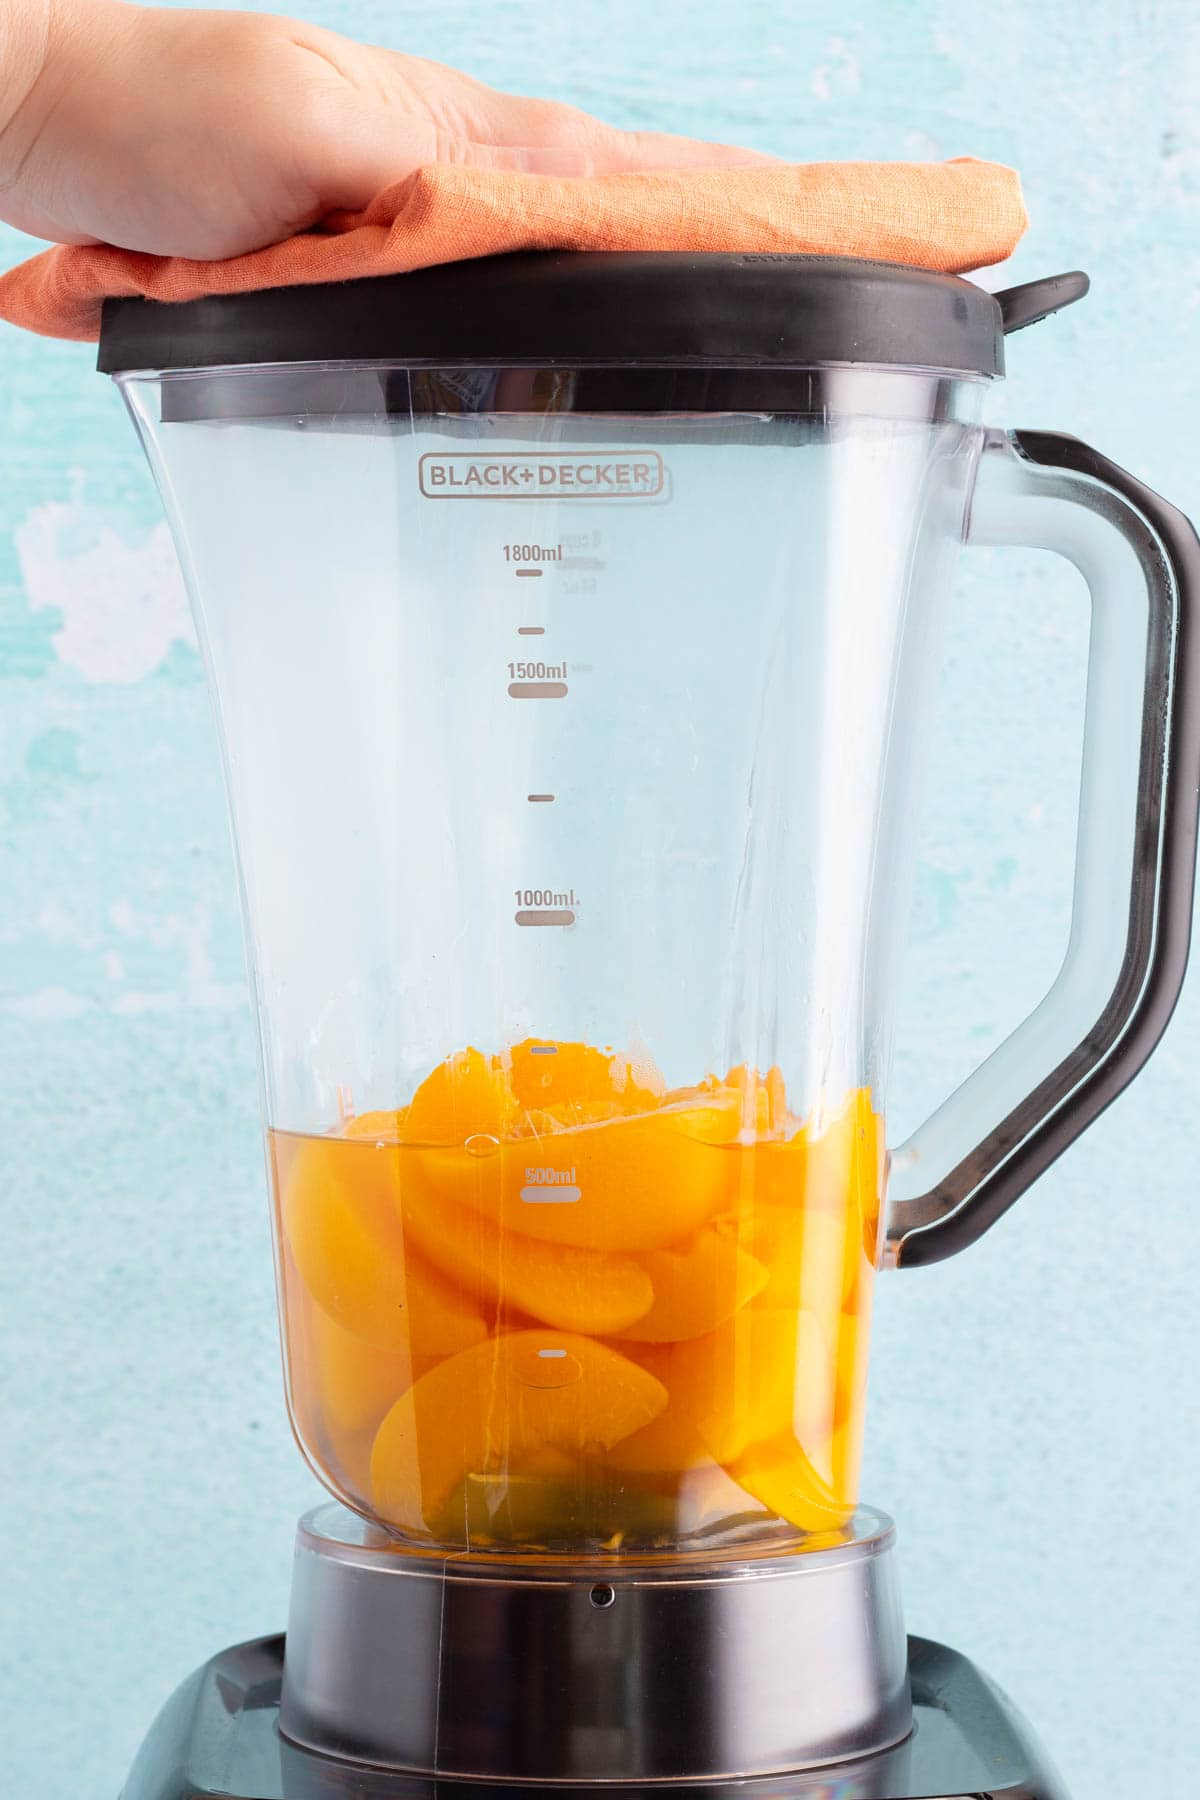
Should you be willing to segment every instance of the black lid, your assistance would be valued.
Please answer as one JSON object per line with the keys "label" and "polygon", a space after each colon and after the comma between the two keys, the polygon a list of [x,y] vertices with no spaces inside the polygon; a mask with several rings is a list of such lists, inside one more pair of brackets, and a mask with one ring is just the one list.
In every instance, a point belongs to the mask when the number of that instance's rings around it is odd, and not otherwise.
{"label": "black lid", "polygon": [[[812,255],[540,252],[511,254],[443,265],[411,273],[165,303],[135,298],[109,299],[104,305],[98,367],[108,373],[334,361],[462,366],[641,364],[660,367],[800,367],[823,363],[891,365],[991,376],[1003,374],[1004,296],[997,297],[959,277],[887,263]],[[1087,288],[1084,276],[1052,304],[1063,305]],[[1012,327],[1045,315],[1027,302]]]}

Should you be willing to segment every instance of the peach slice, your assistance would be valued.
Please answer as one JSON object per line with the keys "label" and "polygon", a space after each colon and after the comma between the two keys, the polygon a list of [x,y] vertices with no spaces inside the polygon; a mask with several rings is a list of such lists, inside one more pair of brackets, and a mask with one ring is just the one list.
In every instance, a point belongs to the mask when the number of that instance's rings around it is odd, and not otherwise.
{"label": "peach slice", "polygon": [[471,1047],[444,1059],[418,1087],[402,1124],[405,1143],[459,1148],[473,1136],[493,1138],[498,1141],[516,1132],[520,1110],[507,1078],[494,1059]]}
{"label": "peach slice", "polygon": [[671,1346],[666,1377],[672,1401],[695,1425],[714,1460],[731,1466],[753,1442],[790,1432],[806,1447],[823,1443],[832,1429],[836,1380],[826,1333],[815,1313],[749,1306],[707,1336]]}
{"label": "peach slice", "polygon": [[740,1122],[743,1136],[756,1141],[772,1140],[781,1141],[795,1139],[803,1129],[802,1121],[791,1113],[787,1105],[784,1078],[778,1066],[772,1067],[763,1075],[743,1064],[731,1069],[726,1076],[724,1086],[735,1090],[739,1096]]}
{"label": "peach slice", "polygon": [[711,1215],[730,1209],[738,1191],[739,1151],[726,1145],[734,1103],[729,1100],[616,1119],[505,1141],[494,1154],[476,1154],[469,1150],[423,1149],[412,1158],[413,1177],[428,1193],[477,1210],[508,1231],[578,1248],[634,1252],[659,1249],[696,1232]]}
{"label": "peach slice", "polygon": [[[857,1090],[835,1115],[821,1123],[811,1119],[803,1128],[785,1112],[786,1129],[781,1135],[774,1124],[779,1116],[773,1104],[766,1109],[773,1141],[761,1143],[762,1155],[757,1165],[756,1182],[759,1199],[766,1205],[794,1205],[802,1201],[808,1210],[823,1206],[842,1213],[852,1193],[860,1212],[877,1211],[884,1175],[883,1121],[873,1108],[869,1089]],[[761,1112],[763,1089],[757,1089]],[[743,1077],[743,1071],[733,1071],[731,1076]]]}
{"label": "peach slice", "polygon": [[607,1455],[607,1467],[620,1473],[664,1476],[676,1474],[712,1462],[711,1457],[695,1424],[670,1403],[657,1419],[619,1442]]}
{"label": "peach slice", "polygon": [[[344,1498],[349,1491],[361,1498],[369,1468],[369,1448],[379,1420],[412,1379],[407,1355],[377,1350],[343,1332],[310,1298],[285,1250],[284,1268],[286,1357],[289,1413],[295,1434],[305,1454],[322,1478]],[[373,1418],[360,1422],[352,1371],[347,1385],[339,1374],[331,1382],[329,1352],[335,1357],[343,1345],[350,1353],[396,1365],[397,1382],[379,1398]]]}
{"label": "peach slice", "polygon": [[628,1114],[650,1111],[661,1104],[664,1086],[661,1076],[648,1057],[639,1063],[624,1053],[597,1049],[584,1044],[527,1039],[497,1059],[507,1078],[519,1106],[526,1111],[563,1109],[565,1124],[585,1123],[594,1104],[612,1103],[617,1111]]}
{"label": "peach slice", "polygon": [[[861,1255],[858,1223],[853,1217],[826,1207],[809,1208],[801,1204],[754,1206],[750,1238],[756,1256],[769,1272],[759,1298],[759,1305],[812,1310],[832,1325],[851,1292]],[[789,1153],[769,1149],[755,1153],[757,1158]]]}
{"label": "peach slice", "polygon": [[381,1143],[395,1143],[401,1140],[409,1108],[372,1111],[347,1118],[341,1128],[341,1136],[357,1140],[369,1140]]}
{"label": "peach slice", "polygon": [[314,1305],[309,1312],[311,1359],[316,1402],[321,1419],[333,1433],[356,1433],[376,1426],[396,1399],[413,1383],[413,1360],[408,1347],[395,1351],[382,1349],[348,1333],[322,1310]]}
{"label": "peach slice", "polygon": [[805,1182],[805,1204],[808,1209],[828,1205],[832,1210],[852,1213],[858,1236],[859,1268],[872,1273],[878,1265],[881,1206],[886,1180],[886,1150],[883,1118],[873,1109],[870,1089],[859,1089],[819,1135],[808,1134],[808,1163]]}
{"label": "peach slice", "polygon": [[766,1268],[738,1244],[736,1219],[726,1218],[707,1225],[682,1245],[646,1253],[641,1261],[653,1285],[653,1304],[640,1318],[617,1335],[645,1342],[667,1342],[698,1337],[714,1330],[763,1289],[769,1279]]}
{"label": "peach slice", "polygon": [[853,1510],[819,1473],[795,1439],[788,1435],[755,1444],[746,1450],[730,1468],[730,1474],[745,1489],[777,1515],[806,1532],[833,1532],[843,1527]]}
{"label": "peach slice", "polygon": [[649,1312],[654,1296],[651,1275],[631,1256],[552,1244],[497,1228],[480,1213],[442,1201],[431,1203],[418,1192],[408,1191],[401,1205],[406,1233],[454,1284],[492,1303],[502,1302],[560,1329],[607,1335],[618,1333]]}
{"label": "peach slice", "polygon": [[861,1413],[836,1425],[832,1438],[830,1454],[832,1487],[839,1500],[852,1506],[858,1498],[863,1448],[863,1421]]}
{"label": "peach slice", "polygon": [[490,1136],[499,1141],[525,1134],[525,1113],[558,1109],[569,1126],[587,1121],[596,1105],[607,1106],[619,1114],[640,1114],[660,1105],[663,1089],[661,1077],[647,1058],[643,1066],[624,1054],[576,1043],[545,1042],[529,1038],[496,1057],[471,1048],[444,1059],[419,1086],[402,1125],[406,1142],[458,1148],[472,1136]]}
{"label": "peach slice", "polygon": [[574,1334],[522,1331],[491,1339],[437,1365],[393,1405],[377,1432],[371,1462],[372,1496],[381,1518],[401,1530],[419,1533],[432,1529],[447,1500],[470,1474],[493,1479],[510,1464],[546,1445],[582,1457],[608,1448],[651,1422],[666,1407],[666,1388],[643,1368],[604,1345]]}
{"label": "peach slice", "polygon": [[867,1385],[870,1336],[870,1322],[869,1309],[843,1312],[838,1319],[835,1346],[835,1358],[837,1370],[837,1413],[839,1422],[863,1407]]}
{"label": "peach slice", "polygon": [[[668,1404],[652,1422],[619,1442],[606,1454],[606,1467],[616,1473],[659,1477],[672,1476],[704,1464],[712,1465],[712,1459],[693,1419],[668,1390]],[[666,1386],[670,1368],[670,1345],[621,1341],[620,1351]]]}
{"label": "peach slice", "polygon": [[285,1155],[279,1139],[275,1139],[283,1231],[297,1269],[312,1298],[343,1329],[379,1349],[411,1353],[418,1357],[450,1355],[477,1342],[487,1334],[482,1315],[418,1256],[407,1254],[397,1207],[399,1153],[332,1139],[293,1141]]}
{"label": "peach slice", "polygon": [[[503,1178],[498,1198],[502,1222],[551,1242],[634,1252],[657,1250],[692,1235],[714,1214],[728,1210],[737,1190],[738,1152],[726,1147],[730,1108],[702,1103],[594,1125],[507,1149],[501,1157]],[[581,1198],[574,1206],[531,1202],[529,1171],[536,1168],[571,1172]]]}

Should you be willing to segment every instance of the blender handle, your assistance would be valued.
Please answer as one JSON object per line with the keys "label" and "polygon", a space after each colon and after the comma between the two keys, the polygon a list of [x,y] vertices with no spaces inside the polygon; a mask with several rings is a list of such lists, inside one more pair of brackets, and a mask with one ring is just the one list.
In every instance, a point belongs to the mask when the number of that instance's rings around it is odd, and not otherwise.
{"label": "blender handle", "polygon": [[1077,567],[1090,588],[1092,611],[1071,931],[1061,971],[1037,1008],[895,1153],[893,1169],[925,1190],[895,1199],[889,1210],[884,1261],[903,1268],[942,1260],[978,1239],[1114,1100],[1150,1058],[1173,1012],[1185,975],[1191,927],[1200,799],[1200,541],[1185,515],[1090,447],[1066,434],[1024,431],[987,434],[965,535],[968,543],[1043,548],[1062,554]]}

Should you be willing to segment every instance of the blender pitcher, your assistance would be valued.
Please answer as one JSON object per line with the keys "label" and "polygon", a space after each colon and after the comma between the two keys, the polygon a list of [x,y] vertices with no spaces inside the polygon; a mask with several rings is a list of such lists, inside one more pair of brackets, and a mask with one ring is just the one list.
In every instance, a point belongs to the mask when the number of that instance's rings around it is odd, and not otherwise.
{"label": "blender pitcher", "polygon": [[[380,280],[160,306],[110,302],[100,356],[129,403],[168,506],[218,707],[256,993],[289,1407],[302,1450],[333,1494],[411,1549],[648,1557],[819,1544],[846,1530],[857,1502],[873,1276],[954,1252],[992,1223],[1142,1065],[1178,994],[1190,916],[1197,773],[1195,539],[1182,516],[1074,439],[984,429],[980,402],[1002,367],[1003,334],[1080,295],[1083,277],[992,295],[944,274],[828,258],[611,254],[511,256]],[[968,543],[1041,545],[1069,557],[1089,581],[1093,611],[1073,927],[1063,971],[1038,1009],[903,1148],[885,1208],[887,1079],[920,750],[954,557]]]}

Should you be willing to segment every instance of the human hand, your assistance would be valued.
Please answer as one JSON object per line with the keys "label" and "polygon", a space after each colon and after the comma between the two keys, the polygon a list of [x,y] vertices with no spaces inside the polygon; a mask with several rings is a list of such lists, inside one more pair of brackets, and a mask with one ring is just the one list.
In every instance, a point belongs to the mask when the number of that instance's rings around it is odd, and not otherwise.
{"label": "human hand", "polygon": [[0,218],[32,234],[64,243],[104,242],[135,250],[204,259],[229,257],[281,240],[339,210],[358,210],[382,188],[425,164],[441,161],[553,174],[581,175],[762,161],[757,154],[659,133],[622,132],[570,106],[501,93],[439,63],[355,43],[315,26],[264,14],[140,7],[117,0],[0,0]]}

